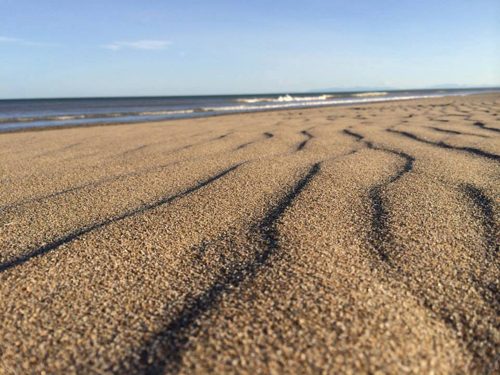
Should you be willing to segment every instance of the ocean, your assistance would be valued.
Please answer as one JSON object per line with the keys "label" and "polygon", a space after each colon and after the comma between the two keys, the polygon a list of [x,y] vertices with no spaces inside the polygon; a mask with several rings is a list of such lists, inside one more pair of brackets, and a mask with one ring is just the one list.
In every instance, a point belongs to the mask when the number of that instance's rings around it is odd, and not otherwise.
{"label": "ocean", "polygon": [[473,94],[500,90],[499,89],[482,89],[423,90],[331,93],[303,93],[250,95],[143,97],[85,98],[39,99],[24,99],[0,100],[0,132],[10,131],[29,128],[122,123],[132,123],[187,118],[202,117],[232,113],[250,112],[291,108],[299,108],[356,104],[398,100]]}

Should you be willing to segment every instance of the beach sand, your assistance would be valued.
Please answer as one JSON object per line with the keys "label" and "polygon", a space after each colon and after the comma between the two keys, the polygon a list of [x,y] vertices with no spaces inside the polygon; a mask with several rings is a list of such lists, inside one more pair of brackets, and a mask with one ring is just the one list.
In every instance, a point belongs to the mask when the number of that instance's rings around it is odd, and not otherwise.
{"label": "beach sand", "polygon": [[500,266],[498,248],[500,213],[500,94],[464,96],[352,106],[266,112],[132,125],[88,127],[0,134],[0,371],[5,374],[134,373],[373,373],[493,373],[500,370]]}

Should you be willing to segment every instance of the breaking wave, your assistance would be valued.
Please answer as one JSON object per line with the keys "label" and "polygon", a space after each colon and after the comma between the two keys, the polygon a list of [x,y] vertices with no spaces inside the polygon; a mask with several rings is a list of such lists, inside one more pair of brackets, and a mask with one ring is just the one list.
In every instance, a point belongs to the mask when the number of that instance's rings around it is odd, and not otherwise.
{"label": "breaking wave", "polygon": [[388,95],[388,92],[365,92],[361,93],[353,94],[354,97],[375,97],[384,96]]}
{"label": "breaking wave", "polygon": [[288,95],[280,96],[278,98],[266,97],[254,98],[250,98],[236,99],[237,102],[253,104],[253,103],[266,102],[276,103],[297,102],[301,102],[322,101],[327,100],[336,96],[332,95],[306,96],[293,96],[286,94]]}
{"label": "breaking wave", "polygon": [[263,110],[280,109],[290,108],[313,107],[334,105],[349,104],[372,103],[380,102],[395,101],[402,100],[421,99],[437,97],[442,95],[413,95],[409,96],[383,97],[342,98],[327,100],[303,101],[287,102],[283,102],[271,104],[266,104],[255,106],[244,106],[246,105],[215,107],[203,108],[204,111],[223,112],[243,112]]}

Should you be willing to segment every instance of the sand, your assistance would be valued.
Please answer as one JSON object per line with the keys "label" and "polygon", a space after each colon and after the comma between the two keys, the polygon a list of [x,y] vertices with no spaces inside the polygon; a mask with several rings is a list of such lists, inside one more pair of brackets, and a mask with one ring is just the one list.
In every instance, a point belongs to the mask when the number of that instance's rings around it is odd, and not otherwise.
{"label": "sand", "polygon": [[137,373],[202,374],[209,373],[277,374],[286,373],[392,373],[479,374],[500,372],[500,264],[499,259],[500,175],[500,94],[370,104],[361,106],[289,110],[132,125],[75,128],[0,134],[0,319],[0,370],[2,374]]}

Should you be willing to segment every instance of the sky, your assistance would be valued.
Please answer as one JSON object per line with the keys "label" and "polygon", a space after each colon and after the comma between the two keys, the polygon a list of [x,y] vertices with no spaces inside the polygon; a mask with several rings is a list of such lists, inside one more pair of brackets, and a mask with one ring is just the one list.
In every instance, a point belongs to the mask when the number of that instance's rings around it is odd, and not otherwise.
{"label": "sky", "polygon": [[78,1],[56,0],[0,0],[0,98],[74,97],[164,95],[193,95],[319,91],[332,88],[343,89],[379,87],[396,88],[421,88],[452,84],[468,86],[500,86],[500,0],[265,0],[163,0],[94,0]]}

